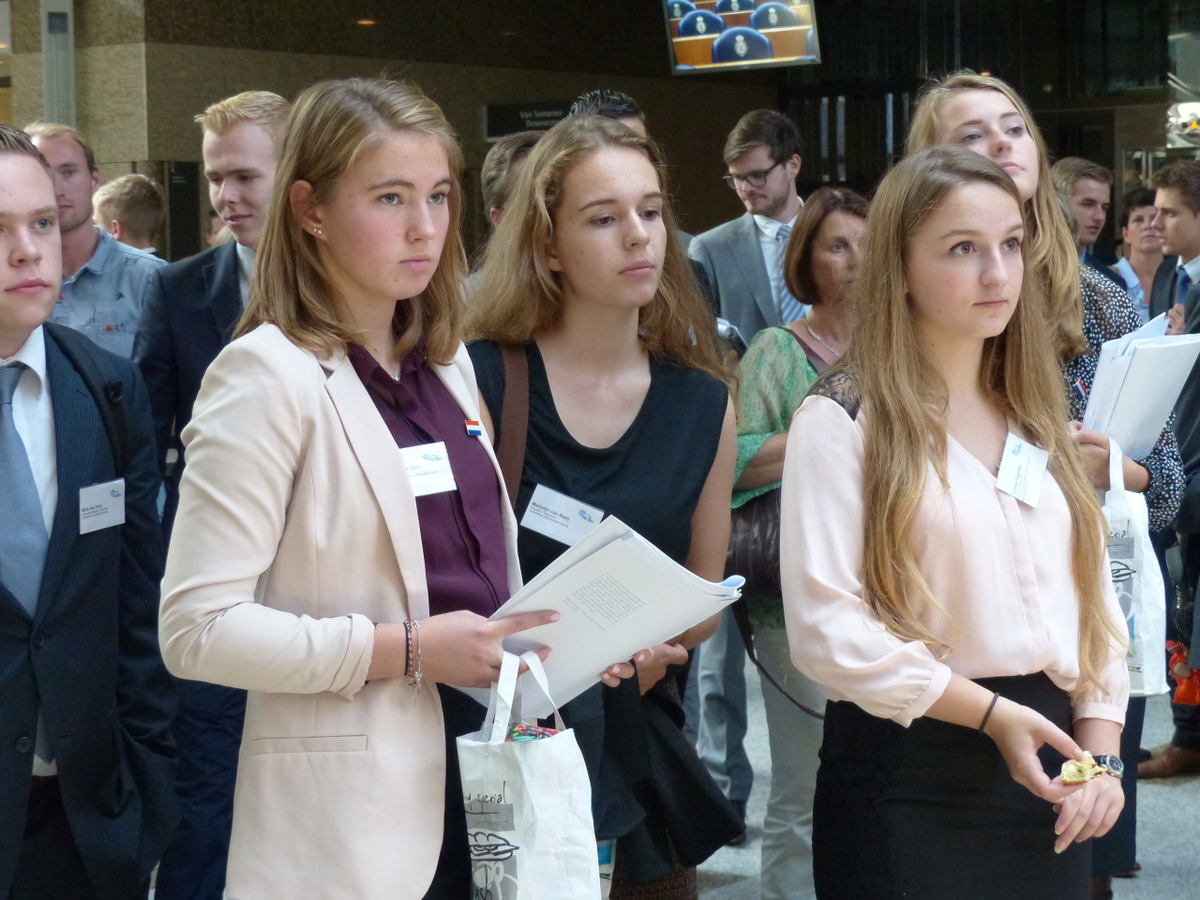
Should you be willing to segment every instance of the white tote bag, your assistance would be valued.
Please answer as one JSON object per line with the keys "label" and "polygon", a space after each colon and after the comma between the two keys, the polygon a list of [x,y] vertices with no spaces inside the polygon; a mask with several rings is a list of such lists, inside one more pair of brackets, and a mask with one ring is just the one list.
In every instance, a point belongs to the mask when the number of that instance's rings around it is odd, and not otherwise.
{"label": "white tote bag", "polygon": [[1142,495],[1124,490],[1121,449],[1110,438],[1110,489],[1104,494],[1103,508],[1109,529],[1108,547],[1113,585],[1128,625],[1130,642],[1127,660],[1130,680],[1131,696],[1152,696],[1166,691],[1165,635],[1166,617],[1163,579],[1150,537],[1146,501]]}
{"label": "white tote bag", "polygon": [[[518,656],[505,652],[499,682],[493,685],[488,715],[479,733],[457,737],[462,785],[473,867],[473,896],[497,900],[591,900],[600,896],[598,853],[591,808],[592,799],[589,775],[572,730],[564,730],[556,708],[555,717],[558,734],[548,738],[514,742],[506,740],[512,726],[520,721],[517,688]],[[535,653],[528,652],[522,655],[541,691],[550,696],[542,665]]]}

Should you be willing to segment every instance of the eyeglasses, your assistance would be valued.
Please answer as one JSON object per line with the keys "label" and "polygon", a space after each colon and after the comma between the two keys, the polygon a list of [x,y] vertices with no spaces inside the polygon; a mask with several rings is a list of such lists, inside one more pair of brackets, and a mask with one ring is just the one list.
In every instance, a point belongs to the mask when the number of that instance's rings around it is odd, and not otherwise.
{"label": "eyeglasses", "polygon": [[767,169],[742,175],[731,174],[723,176],[723,180],[731,189],[738,190],[740,184],[745,184],[751,187],[760,187],[765,184],[770,172],[782,164],[781,160]]}

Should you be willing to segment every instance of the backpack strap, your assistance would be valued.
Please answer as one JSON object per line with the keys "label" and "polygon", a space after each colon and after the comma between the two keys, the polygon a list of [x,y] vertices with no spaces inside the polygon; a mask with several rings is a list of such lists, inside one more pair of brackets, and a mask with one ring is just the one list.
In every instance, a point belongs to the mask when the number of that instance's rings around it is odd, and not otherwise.
{"label": "backpack strap", "polygon": [[84,382],[95,403],[103,423],[118,476],[124,477],[134,450],[128,410],[125,401],[126,384],[91,340],[71,328],[46,321],[43,327]]}
{"label": "backpack strap", "polygon": [[515,512],[517,505],[517,498],[526,450],[529,410],[529,390],[528,359],[524,345],[505,344],[500,346],[505,372],[505,391],[501,412],[501,423],[497,449],[498,461],[511,505]]}

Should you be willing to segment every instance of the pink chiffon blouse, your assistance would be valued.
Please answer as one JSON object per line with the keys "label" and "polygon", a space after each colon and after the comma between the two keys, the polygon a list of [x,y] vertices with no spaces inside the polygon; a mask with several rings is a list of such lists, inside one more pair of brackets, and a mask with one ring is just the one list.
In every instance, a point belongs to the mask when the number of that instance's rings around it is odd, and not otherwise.
{"label": "pink chiffon blouse", "polygon": [[[1124,652],[1115,646],[1101,676],[1106,690],[1080,685],[1078,654],[1078,598],[1070,563],[1071,519],[1065,497],[1047,472],[1036,509],[997,489],[994,474],[950,437],[947,450],[948,485],[943,485],[931,463],[924,493],[909,539],[916,561],[937,603],[921,617],[933,634],[946,637],[951,651],[940,659],[923,643],[895,638],[862,600],[864,412],[854,419],[832,398],[811,395],[801,404],[789,431],[782,488],[781,567],[784,608],[792,660],[799,670],[822,685],[830,699],[852,701],[866,711],[907,726],[939,699],[953,672],[970,679],[1045,672],[1055,684],[1070,694],[1075,718],[1099,718],[1122,723],[1129,691]],[[1105,557],[1104,596],[1116,623],[1125,622],[1113,591]]]}

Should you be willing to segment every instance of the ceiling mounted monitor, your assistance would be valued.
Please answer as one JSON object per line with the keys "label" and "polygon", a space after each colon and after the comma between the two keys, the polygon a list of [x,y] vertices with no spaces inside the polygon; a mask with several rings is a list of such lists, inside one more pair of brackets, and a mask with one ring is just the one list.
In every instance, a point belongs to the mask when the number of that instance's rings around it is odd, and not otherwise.
{"label": "ceiling mounted monitor", "polygon": [[764,0],[657,0],[663,3],[673,71],[677,75],[768,67],[817,64],[821,61],[813,2],[779,2]]}

